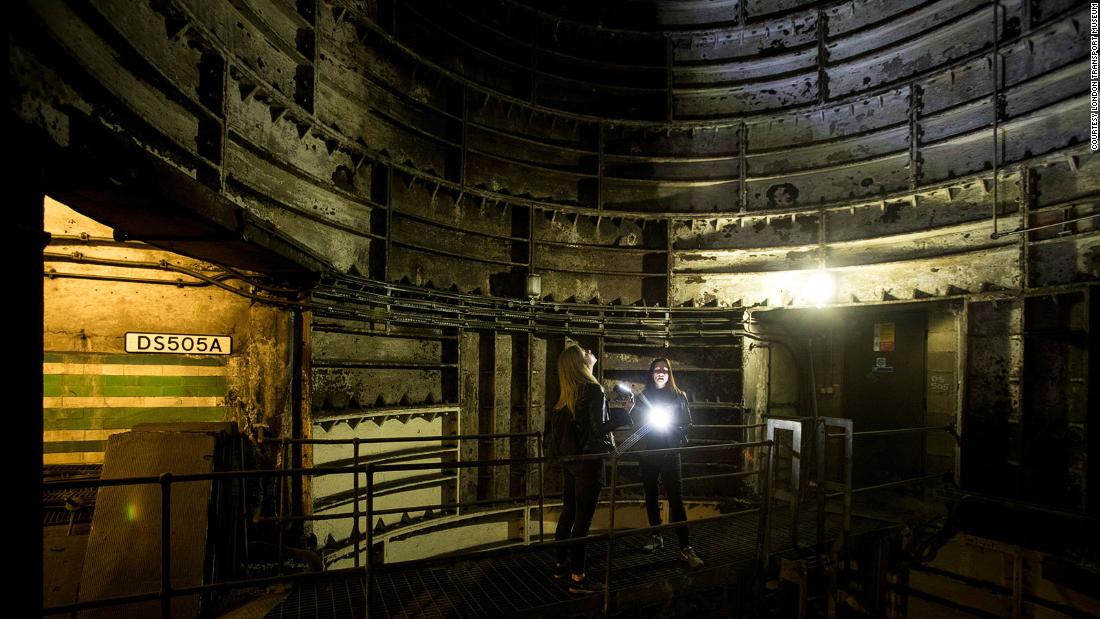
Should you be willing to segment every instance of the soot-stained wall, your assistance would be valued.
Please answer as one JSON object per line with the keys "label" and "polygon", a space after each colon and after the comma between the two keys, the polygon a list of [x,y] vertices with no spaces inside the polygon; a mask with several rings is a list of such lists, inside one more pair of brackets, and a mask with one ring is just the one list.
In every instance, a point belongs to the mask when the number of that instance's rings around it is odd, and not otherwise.
{"label": "soot-stained wall", "polygon": [[[669,7],[628,17],[578,3],[455,3],[250,0],[232,3],[98,0],[90,3],[26,2],[15,5],[9,47],[10,115],[48,192],[121,233],[194,257],[248,267],[307,291],[317,282],[301,272],[406,285],[464,317],[473,305],[510,299],[549,311],[597,312],[640,305],[685,310],[651,333],[611,333],[603,316],[592,320],[591,346],[615,355],[639,347],[629,366],[672,348],[702,407],[721,415],[741,414],[742,395],[764,391],[757,383],[743,390],[735,308],[812,305],[803,287],[812,272],[826,269],[836,283],[829,303],[859,305],[935,300],[962,304],[956,411],[995,428],[997,440],[972,442],[975,482],[985,489],[1002,462],[1023,467],[1012,493],[1031,484],[1044,446],[1027,446],[1025,427],[1043,427],[1078,451],[1058,471],[1068,479],[1084,468],[1084,435],[1095,367],[1095,285],[1100,275],[1096,209],[1100,160],[1089,147],[1087,8],[1074,2],[951,2],[725,3],[693,12]],[[425,425],[451,433],[471,419],[482,429],[530,428],[532,403],[547,401],[560,333],[529,339],[482,321],[476,329],[455,322],[407,332],[398,346],[384,324],[394,316],[380,309],[338,325],[317,313],[305,408],[322,431],[378,415],[378,428],[418,414]],[[1069,413],[1048,414],[1042,388],[1022,378],[1036,367],[1061,369]],[[675,338],[673,329],[699,330],[708,318],[730,326],[726,339]],[[478,474],[478,494],[523,484],[514,472]],[[1063,300],[1074,309],[1045,324],[1046,297]],[[541,274],[540,296],[528,302],[523,287],[527,274]],[[443,495],[470,479],[424,481]],[[1055,502],[1096,504],[1071,490]],[[499,447],[458,450],[487,457]],[[1075,334],[1065,342],[1052,334],[1058,327]],[[510,381],[489,380],[510,368]]]}

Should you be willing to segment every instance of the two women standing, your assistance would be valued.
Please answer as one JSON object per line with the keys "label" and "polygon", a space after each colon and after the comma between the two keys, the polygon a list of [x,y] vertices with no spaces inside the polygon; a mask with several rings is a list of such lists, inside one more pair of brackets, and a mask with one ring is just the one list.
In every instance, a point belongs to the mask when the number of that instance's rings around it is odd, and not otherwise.
{"label": "two women standing", "polygon": [[[565,347],[558,359],[560,394],[553,410],[551,449],[559,455],[586,455],[611,453],[616,448],[610,431],[622,424],[612,418],[603,389],[593,374],[596,356],[574,342]],[[605,461],[598,458],[563,463],[563,507],[555,532],[557,541],[586,537],[597,506],[600,489],[606,484]],[[666,430],[650,432],[643,446],[646,450],[683,446],[691,420],[685,394],[677,388],[668,359],[659,358],[651,363],[645,390],[646,397],[654,407],[664,406],[670,409],[671,422]],[[642,457],[641,462],[648,518],[651,525],[660,525],[657,488],[659,478],[664,482],[674,523],[686,520],[681,493],[680,459],[678,453]],[[570,591],[577,593],[599,591],[601,586],[585,576],[585,542],[556,546],[555,578],[568,578]],[[691,567],[699,567],[703,563],[689,545],[687,527],[678,527],[677,533],[681,548],[680,555]],[[657,533],[642,549],[652,552],[663,546],[663,538]],[[628,413],[635,407],[632,395],[624,406]]]}

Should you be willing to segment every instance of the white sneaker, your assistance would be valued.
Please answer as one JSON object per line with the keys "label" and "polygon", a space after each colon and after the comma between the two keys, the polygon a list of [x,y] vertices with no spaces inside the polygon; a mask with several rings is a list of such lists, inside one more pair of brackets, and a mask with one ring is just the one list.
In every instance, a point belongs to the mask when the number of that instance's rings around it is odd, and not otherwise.
{"label": "white sneaker", "polygon": [[696,568],[701,567],[704,563],[702,559],[701,560],[690,545],[680,551],[680,558],[686,562],[690,568]]}
{"label": "white sneaker", "polygon": [[641,547],[642,552],[653,553],[657,550],[663,547],[663,537],[659,534],[654,534],[649,542]]}

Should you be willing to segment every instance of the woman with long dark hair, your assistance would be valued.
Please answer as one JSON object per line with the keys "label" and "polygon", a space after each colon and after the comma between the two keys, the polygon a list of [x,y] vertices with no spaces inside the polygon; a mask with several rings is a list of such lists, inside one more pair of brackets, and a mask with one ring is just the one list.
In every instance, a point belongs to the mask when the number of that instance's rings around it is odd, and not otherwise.
{"label": "woman with long dark hair", "polygon": [[[637,420],[651,425],[649,433],[642,439],[642,450],[651,450],[681,447],[687,443],[687,432],[692,423],[686,395],[677,385],[672,370],[672,365],[667,358],[656,358],[650,363],[644,394],[651,407],[641,414],[653,417]],[[648,521],[652,527],[661,524],[658,496],[658,480],[663,481],[669,504],[671,522],[682,522],[687,519],[681,493],[682,483],[680,454],[641,455],[640,462]],[[681,526],[676,529],[680,550],[680,558],[693,568],[702,566],[703,562],[690,546],[687,526]],[[663,547],[663,538],[658,532],[641,549],[651,553]]]}
{"label": "woman with long dark hair", "polygon": [[[552,452],[563,456],[608,453],[614,450],[614,441],[610,432],[616,425],[611,419],[604,391],[592,373],[597,360],[593,353],[570,341],[558,357],[560,396],[551,413]],[[601,487],[606,484],[605,462],[600,458],[563,463],[563,506],[555,532],[555,540],[586,537],[596,508]],[[568,578],[570,591],[576,593],[602,591],[602,586],[585,577],[585,541],[556,546],[555,578]]]}

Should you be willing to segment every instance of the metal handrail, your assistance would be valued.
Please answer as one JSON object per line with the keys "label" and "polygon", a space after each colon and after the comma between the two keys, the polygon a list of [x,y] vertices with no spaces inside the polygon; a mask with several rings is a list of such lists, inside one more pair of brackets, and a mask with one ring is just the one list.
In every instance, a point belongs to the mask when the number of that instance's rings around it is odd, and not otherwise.
{"label": "metal handrail", "polygon": [[[939,479],[943,479],[943,474],[931,474],[904,479],[851,489],[852,494],[918,483]],[[826,496],[830,498],[838,496],[844,493],[827,493]]]}
{"label": "metal handrail", "polygon": [[[773,441],[733,442],[724,444],[632,451],[621,454],[591,454],[554,458],[542,456],[542,433],[530,432],[493,435],[454,435],[434,437],[406,437],[336,440],[330,442],[352,444],[356,449],[351,466],[331,467],[291,467],[268,470],[223,471],[123,478],[58,480],[42,482],[43,488],[92,488],[158,484],[161,489],[161,591],[98,599],[42,609],[44,614],[69,613],[89,609],[147,601],[159,600],[162,618],[170,616],[172,598],[215,591],[282,582],[305,581],[366,572],[368,603],[372,574],[377,569],[372,552],[374,529],[369,523],[374,515],[413,510],[456,507],[532,500],[534,495],[396,509],[373,510],[374,472],[386,471],[466,468],[489,465],[536,464],[539,470],[539,546],[546,547],[607,538],[610,542],[615,535],[613,518],[608,532],[558,541],[546,541],[544,532],[545,496],[542,473],[544,464],[552,462],[571,462],[610,459],[614,464],[610,502],[613,513],[616,502],[615,490],[636,485],[617,485],[618,460],[653,455],[745,448],[773,448]],[[284,478],[344,474],[367,474],[367,566],[350,568],[305,574],[284,575],[257,579],[242,579],[174,589],[171,584],[171,486],[180,483],[273,477]],[[468,438],[472,439],[536,437],[540,456],[535,457],[432,463],[363,463],[359,461],[358,445],[364,443],[404,442]],[[766,526],[769,506],[766,502],[764,509],[756,508],[681,522],[631,529],[630,535],[716,521],[761,510],[762,526]],[[358,557],[358,498],[353,512],[334,515],[277,516],[280,523],[332,519],[351,515],[354,519],[353,534]],[[770,485],[767,468],[761,471],[747,471],[699,477],[705,479],[765,474],[765,485]],[[609,561],[605,568],[605,603],[609,603],[610,562],[613,544],[609,544]],[[284,439],[284,447],[298,441],[306,442],[314,439]],[[524,519],[529,519],[530,508],[524,505]]]}
{"label": "metal handrail", "polygon": [[[469,434],[399,437],[355,437],[348,439],[281,438],[281,442],[284,446],[295,445],[345,445],[349,444],[353,446],[353,468],[357,470],[353,474],[352,529],[350,534],[353,544],[353,559],[354,567],[359,567],[360,559],[360,549],[359,542],[361,535],[359,531],[360,511],[359,473],[360,459],[360,445],[371,444],[449,441],[524,438],[534,438],[538,441],[537,452],[541,457],[542,451],[542,433],[532,431],[519,433],[479,434]],[[336,519],[333,515],[319,516],[312,514],[300,516],[293,516],[285,520],[280,513],[279,523]],[[367,527],[373,530],[372,519],[368,517]],[[278,557],[282,557],[281,537]],[[541,520],[540,522],[540,536],[543,535]],[[544,501],[540,496],[540,507]],[[540,471],[540,490],[541,488],[541,469]]]}
{"label": "metal handrail", "polygon": [[745,429],[764,428],[768,425],[765,422],[760,424],[694,424],[689,427],[692,429]]}
{"label": "metal handrail", "polygon": [[[853,437],[861,437],[923,432],[929,431],[940,430],[950,432],[954,429],[952,425],[941,425],[939,426],[927,426],[906,428],[875,430],[869,430],[856,432],[852,432]],[[832,436],[843,436],[841,435],[829,435]]]}
{"label": "metal handrail", "polygon": [[[243,579],[171,589],[172,597],[191,595],[249,587],[257,587],[292,582],[306,582],[335,579],[360,573],[363,569],[354,567],[314,572],[308,572],[258,578]],[[102,598],[73,604],[44,608],[43,615],[66,614],[88,609],[156,600],[162,595],[159,591],[139,594]]]}
{"label": "metal handrail", "polygon": [[[815,430],[815,448],[817,464],[817,475],[818,509],[816,525],[817,541],[819,546],[823,545],[825,534],[825,517],[827,494],[825,446],[827,437],[836,436],[844,438],[842,466],[842,492],[837,493],[843,497],[842,510],[842,529],[841,552],[846,554],[848,549],[851,529],[853,453],[853,423],[851,419],[824,416],[818,418]],[[830,427],[842,429],[842,434],[829,435]]]}
{"label": "metal handrail", "polygon": [[[608,542],[608,552],[605,564],[604,583],[604,603],[606,612],[610,605],[610,569],[613,560],[615,529],[616,493],[618,486],[619,459],[649,456],[759,447],[767,447],[770,451],[774,443],[770,441],[732,442],[722,444],[632,451],[621,453],[584,454],[559,457],[512,458],[440,463],[370,463],[366,465],[367,483],[367,559],[365,588],[368,617],[374,577],[384,562],[378,565],[373,551],[374,541],[374,527],[370,525],[375,516],[384,512],[374,510],[374,477],[378,472],[437,470],[486,466],[500,466],[523,463],[538,465],[541,473],[543,463],[556,462],[610,461],[612,469],[609,503],[609,521],[607,533],[591,534],[582,538],[572,538],[547,542],[542,529],[545,517],[544,490],[540,474],[540,502],[539,507],[540,541],[536,544],[541,547],[548,547],[606,538]],[[689,526],[685,521],[631,530],[631,535],[650,530],[656,531],[679,526]],[[765,527],[770,506],[770,500],[761,511],[762,517],[761,527]],[[724,514],[718,517],[693,520],[692,525],[735,515]],[[530,516],[526,508],[524,514],[525,528]],[[766,553],[766,547],[761,546],[760,553]],[[466,554],[460,553],[448,557],[460,557]],[[723,477],[734,475],[730,474],[707,477]],[[525,542],[530,543],[525,532]],[[390,514],[397,510],[385,510]],[[409,565],[408,561],[399,565]]]}
{"label": "metal handrail", "polygon": [[500,439],[526,437],[541,437],[541,432],[532,431],[519,433],[479,434],[422,436],[398,437],[377,437],[342,439],[303,439],[283,438],[279,441],[291,444],[371,444],[405,442],[426,442],[446,440]]}
{"label": "metal handrail", "polygon": [[[217,590],[230,589],[264,583],[274,583],[301,580],[303,575],[286,575],[262,579],[248,579],[174,589],[171,584],[171,488],[173,484],[194,482],[275,477],[282,479],[305,476],[319,476],[351,473],[354,479],[353,486],[357,490],[358,476],[367,470],[367,466],[359,463],[359,444],[474,439],[536,438],[538,445],[538,454],[542,453],[542,435],[538,432],[520,433],[331,439],[281,439],[277,442],[285,449],[294,444],[350,444],[354,446],[353,465],[337,467],[303,467],[179,474],[166,473],[156,476],[141,476],[122,478],[68,479],[41,482],[44,491],[56,488],[97,488],[155,484],[161,487],[161,585],[159,591],[97,599],[43,609],[44,615],[76,612],[81,610],[156,600],[160,600],[161,617],[170,617],[172,598]],[[274,518],[280,523],[335,519],[329,515],[284,516],[282,494],[284,484],[280,484],[279,514]],[[353,508],[353,538],[358,546],[356,509]],[[531,497],[508,497],[510,498],[476,503],[507,502],[525,499]],[[347,569],[352,572],[360,570],[356,551],[356,567]],[[279,557],[282,555],[282,539],[280,535],[278,546]],[[440,463],[446,468],[456,463]],[[544,502],[540,499],[540,511]],[[340,518],[350,515],[344,512]]]}
{"label": "metal handrail", "polygon": [[[852,442],[854,438],[887,436],[935,431],[944,431],[954,435],[954,425],[924,426],[875,430],[853,431],[853,421],[848,418],[817,417],[816,438],[818,489],[817,535],[819,544],[823,541],[824,535],[825,500],[843,496],[843,532],[844,540],[843,547],[847,549],[847,539],[850,533],[851,499],[853,494],[918,483],[940,478],[942,475],[927,475],[857,488],[852,488]],[[844,470],[844,481],[840,484],[844,490],[837,492],[827,492],[825,477],[825,442],[829,439],[845,439]],[[839,433],[828,433],[829,427],[840,427],[844,431]],[[815,418],[805,418],[805,422]]]}

